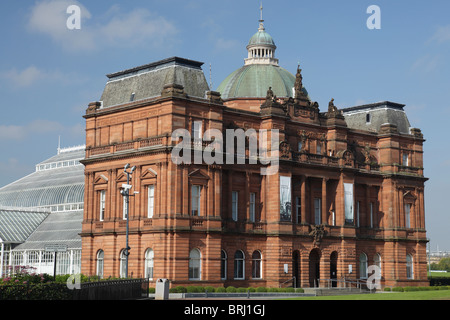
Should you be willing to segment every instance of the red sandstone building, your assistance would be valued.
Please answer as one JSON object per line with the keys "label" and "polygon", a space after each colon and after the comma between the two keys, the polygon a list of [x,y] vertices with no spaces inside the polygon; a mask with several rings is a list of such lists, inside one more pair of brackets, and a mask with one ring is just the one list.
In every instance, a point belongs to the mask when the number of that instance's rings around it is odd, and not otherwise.
{"label": "red sandstone building", "polygon": [[[345,280],[366,280],[369,275],[369,266],[380,266],[382,285],[427,285],[425,213],[424,208],[423,139],[420,129],[411,128],[402,104],[384,102],[338,110],[332,101],[323,111],[311,100],[304,86],[300,68],[295,76],[279,66],[275,54],[276,46],[261,21],[259,30],[250,40],[244,66],[227,77],[215,93],[210,91],[199,62],[175,57],[110,75],[100,102],[91,103],[86,114],[85,200],[82,230],[82,273],[87,275],[124,276],[127,212],[121,189],[128,179],[123,167],[128,163],[136,167],[130,182],[137,194],[130,198],[128,274],[134,277],[169,278],[173,285],[254,286],[287,286],[308,287],[326,283],[326,279]],[[249,151],[244,164],[175,164],[171,157],[172,150],[180,141],[171,137],[175,129],[185,129],[200,138],[207,129],[279,130],[279,169],[272,175],[261,175],[262,163],[251,164]],[[194,150],[210,143],[191,144]]]}

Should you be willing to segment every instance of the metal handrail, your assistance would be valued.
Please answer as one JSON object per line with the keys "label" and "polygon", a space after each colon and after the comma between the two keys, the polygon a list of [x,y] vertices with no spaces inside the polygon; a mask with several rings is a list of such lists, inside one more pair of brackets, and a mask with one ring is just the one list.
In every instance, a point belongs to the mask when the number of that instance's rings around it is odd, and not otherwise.
{"label": "metal handrail", "polygon": [[296,288],[296,278],[294,275],[293,277],[281,283],[279,286],[281,288],[283,284],[287,283],[291,281],[293,281],[293,287]]}

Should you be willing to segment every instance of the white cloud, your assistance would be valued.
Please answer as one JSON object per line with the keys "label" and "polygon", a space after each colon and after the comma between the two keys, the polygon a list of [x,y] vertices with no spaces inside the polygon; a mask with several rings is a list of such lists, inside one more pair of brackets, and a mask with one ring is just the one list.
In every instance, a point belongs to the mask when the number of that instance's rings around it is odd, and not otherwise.
{"label": "white cloud", "polygon": [[11,84],[18,87],[28,87],[36,83],[44,81],[57,81],[61,83],[72,83],[75,81],[84,81],[79,77],[75,77],[64,74],[58,71],[48,71],[42,70],[34,66],[30,66],[22,70],[18,70],[14,68],[4,72],[0,73],[0,78],[7,80]]}
{"label": "white cloud", "polygon": [[440,64],[441,60],[441,59],[439,55],[431,55],[429,54],[416,60],[411,67],[412,71],[418,71],[431,72],[437,69]]}
{"label": "white cloud", "polygon": [[[174,24],[169,21],[165,18],[157,15],[145,9],[136,9],[130,12],[124,13],[118,5],[114,5],[100,16],[96,16],[95,22],[92,22],[92,15],[87,8],[83,6],[77,1],[61,0],[45,0],[39,2],[32,8],[29,21],[29,27],[31,31],[38,32],[49,36],[56,42],[69,51],[89,51],[107,48],[110,46],[146,46],[150,45],[155,47],[170,43],[174,38],[178,31]],[[81,8],[81,30],[69,30],[66,23],[69,16],[66,11],[67,7],[75,4]]]}
{"label": "white cloud", "polygon": [[435,33],[431,38],[430,41],[435,42],[442,43],[450,41],[450,25],[447,26],[439,27]]}

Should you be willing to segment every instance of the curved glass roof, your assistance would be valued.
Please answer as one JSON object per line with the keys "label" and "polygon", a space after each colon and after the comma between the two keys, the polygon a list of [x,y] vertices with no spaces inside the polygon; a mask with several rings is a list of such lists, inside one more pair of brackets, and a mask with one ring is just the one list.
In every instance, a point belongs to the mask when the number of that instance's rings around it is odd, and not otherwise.
{"label": "curved glass roof", "polygon": [[[84,147],[68,152],[62,152],[55,156],[37,165],[35,172],[0,189],[0,206],[5,207],[16,207],[20,208],[31,207],[48,207],[62,205],[83,203],[84,199],[84,166],[78,162],[84,157]],[[51,164],[46,169],[45,164]]]}

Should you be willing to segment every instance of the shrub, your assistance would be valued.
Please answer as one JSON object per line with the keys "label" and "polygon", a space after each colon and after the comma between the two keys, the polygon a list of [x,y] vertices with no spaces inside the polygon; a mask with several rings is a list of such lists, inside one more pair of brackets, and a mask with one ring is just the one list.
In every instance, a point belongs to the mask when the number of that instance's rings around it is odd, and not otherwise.
{"label": "shrub", "polygon": [[256,290],[256,292],[267,292],[267,288],[263,287],[257,287]]}
{"label": "shrub", "polygon": [[275,292],[279,292],[278,288],[269,288],[268,287],[267,292],[273,292],[271,293]]}
{"label": "shrub", "polygon": [[214,287],[210,286],[207,286],[204,288],[206,293],[206,291],[210,293],[212,292],[215,292],[216,289]]}
{"label": "shrub", "polygon": [[[148,294],[154,294],[155,292],[155,288],[151,288],[153,287],[149,288],[148,292],[150,293]],[[170,290],[169,291],[170,293]]]}
{"label": "shrub", "polygon": [[391,290],[391,288],[389,287],[385,287],[384,290],[386,292],[390,292]]}
{"label": "shrub", "polygon": [[[183,286],[178,286],[174,288],[172,288],[168,291],[172,293],[185,293],[187,292],[187,288]],[[172,292],[171,291],[172,289]]]}
{"label": "shrub", "polygon": [[403,292],[404,291],[403,287],[395,287],[391,290],[394,292]]}
{"label": "shrub", "polygon": [[240,287],[238,289],[237,287],[237,292],[242,293],[244,293],[248,291],[248,288]]}
{"label": "shrub", "polygon": [[256,288],[250,287],[248,289],[249,292],[256,292]]}
{"label": "shrub", "polygon": [[304,289],[302,288],[296,288],[295,291],[297,293],[304,293]]}
{"label": "shrub", "polygon": [[227,290],[223,287],[219,287],[215,289],[215,292],[221,293],[225,293],[226,291]]}
{"label": "shrub", "polygon": [[233,286],[230,286],[226,288],[226,292],[229,293],[234,293],[238,290]]}
{"label": "shrub", "polygon": [[195,286],[187,286],[187,293],[197,293],[201,292],[201,287]]}
{"label": "shrub", "polygon": [[292,293],[296,292],[295,291],[295,289],[291,287],[287,288],[285,288],[285,292]]}

